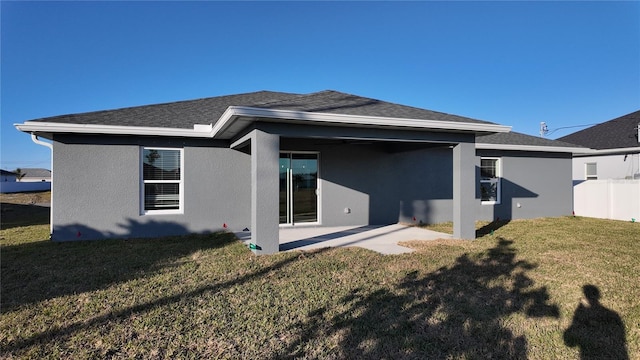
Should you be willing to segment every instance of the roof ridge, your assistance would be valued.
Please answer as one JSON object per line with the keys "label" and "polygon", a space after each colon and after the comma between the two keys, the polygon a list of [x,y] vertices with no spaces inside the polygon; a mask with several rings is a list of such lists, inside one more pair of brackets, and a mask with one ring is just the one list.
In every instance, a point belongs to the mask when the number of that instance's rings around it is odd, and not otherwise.
{"label": "roof ridge", "polygon": [[[292,98],[300,99],[301,98],[313,96],[322,94],[326,93],[341,94],[358,97],[365,99],[369,99],[379,101],[383,101],[377,99],[369,98],[353,94],[346,93],[334,90],[328,89],[323,90],[304,94],[300,94],[290,93],[293,95]],[[287,99],[284,99],[261,103],[255,105],[273,105],[287,101],[291,101],[291,97]],[[425,109],[420,109],[423,110]]]}
{"label": "roof ridge", "polygon": [[257,105],[269,105],[276,104],[281,102],[288,101],[292,98],[298,98],[307,96],[313,94],[307,94],[289,93],[281,92],[281,93],[293,95],[290,98],[277,100],[262,102],[254,104]]}

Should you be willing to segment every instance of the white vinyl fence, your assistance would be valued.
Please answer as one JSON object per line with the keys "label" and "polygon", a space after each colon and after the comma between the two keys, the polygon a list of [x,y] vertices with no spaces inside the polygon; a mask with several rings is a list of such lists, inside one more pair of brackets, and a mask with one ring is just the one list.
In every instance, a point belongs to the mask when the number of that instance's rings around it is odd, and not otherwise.
{"label": "white vinyl fence", "polygon": [[44,182],[0,182],[0,193],[14,193],[19,192],[40,191],[44,191],[51,190],[51,181],[46,181]]}
{"label": "white vinyl fence", "polygon": [[640,222],[640,180],[589,180],[574,184],[574,209],[575,215],[580,216],[620,220],[633,221]]}

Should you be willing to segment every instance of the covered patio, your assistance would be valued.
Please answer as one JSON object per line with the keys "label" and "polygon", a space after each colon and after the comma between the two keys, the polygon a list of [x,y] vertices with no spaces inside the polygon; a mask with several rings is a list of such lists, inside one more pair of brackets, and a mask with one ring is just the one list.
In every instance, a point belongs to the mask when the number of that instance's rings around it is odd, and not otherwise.
{"label": "covered patio", "polygon": [[[283,244],[295,241],[307,247],[316,240],[326,243],[326,234],[347,230],[331,230],[336,226],[366,226],[367,231],[358,232],[361,237],[375,239],[378,235],[363,233],[376,230],[380,233],[401,231],[399,227],[391,230],[375,225],[387,225],[399,222],[398,206],[404,207],[399,212],[410,218],[415,212],[428,213],[446,212],[454,224],[453,237],[461,239],[475,239],[476,179],[475,133],[470,131],[462,132],[435,132],[430,129],[398,129],[335,127],[292,124],[283,125],[271,122],[256,122],[231,143],[231,148],[249,153],[251,157],[251,249],[258,254],[268,254],[290,249],[287,244],[283,249]],[[319,201],[316,225],[325,228],[324,233],[294,236],[285,230],[281,231],[279,219],[280,188],[279,161],[282,151],[318,151],[320,158],[320,172],[317,192]],[[418,202],[429,198],[418,193],[437,192],[435,199],[450,199],[449,207],[417,210]],[[399,146],[404,149],[404,144],[422,147],[422,151],[395,150]],[[406,252],[407,248],[381,245],[392,253]],[[356,243],[362,240],[350,233],[341,243]],[[373,144],[360,146],[361,151],[351,148],[355,142]],[[381,144],[389,144],[394,150],[379,150]],[[415,155],[433,153],[430,161]],[[331,143],[327,145],[313,145],[319,140]],[[435,235],[425,237],[431,239],[444,236]],[[354,158],[350,163],[343,160],[350,157]],[[418,168],[417,172],[407,168],[413,166]],[[398,193],[406,194],[401,201]]]}

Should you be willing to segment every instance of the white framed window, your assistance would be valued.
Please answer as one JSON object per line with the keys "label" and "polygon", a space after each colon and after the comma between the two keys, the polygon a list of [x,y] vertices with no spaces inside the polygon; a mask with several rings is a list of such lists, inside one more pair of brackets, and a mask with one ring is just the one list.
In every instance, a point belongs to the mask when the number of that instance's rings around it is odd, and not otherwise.
{"label": "white framed window", "polygon": [[142,147],[140,153],[141,175],[140,198],[141,214],[179,214],[183,213],[184,203],[184,165],[183,149],[177,148],[166,148]]}
{"label": "white framed window", "polygon": [[597,180],[598,176],[597,175],[597,163],[593,162],[594,163],[585,163],[585,179],[588,180]]}
{"label": "white framed window", "polygon": [[502,174],[501,163],[501,158],[496,158],[482,157],[480,167],[480,179],[481,201],[482,204],[500,204],[501,198],[501,178]]}

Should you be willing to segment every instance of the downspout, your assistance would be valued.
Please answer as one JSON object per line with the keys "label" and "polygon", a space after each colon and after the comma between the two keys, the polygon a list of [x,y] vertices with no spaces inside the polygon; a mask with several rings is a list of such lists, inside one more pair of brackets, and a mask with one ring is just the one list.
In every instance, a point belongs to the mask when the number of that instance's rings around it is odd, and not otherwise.
{"label": "downspout", "polygon": [[[631,175],[632,179],[640,179],[640,152],[636,153],[638,154],[631,154],[631,160],[632,168]],[[637,127],[637,131],[635,135],[636,138],[639,145],[640,145],[640,123],[638,123]],[[635,168],[636,162],[638,167],[637,172]],[[635,161],[636,159],[634,159],[637,155],[637,162]]]}
{"label": "downspout", "polygon": [[51,162],[50,166],[51,170],[51,194],[50,215],[50,237],[53,233],[53,179],[54,175],[53,170],[53,144],[40,140],[35,133],[31,133],[31,138],[33,142],[39,145],[45,146],[51,150]]}

